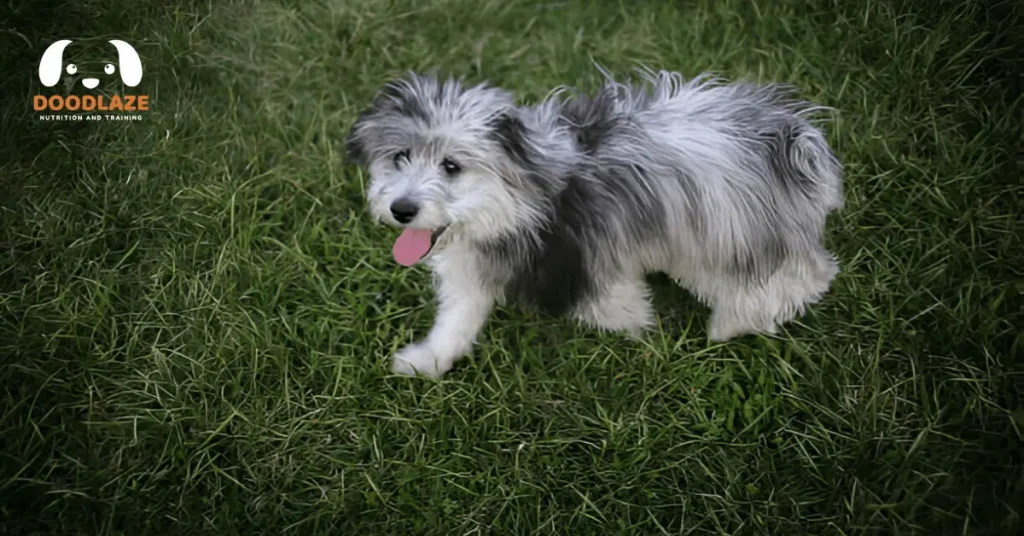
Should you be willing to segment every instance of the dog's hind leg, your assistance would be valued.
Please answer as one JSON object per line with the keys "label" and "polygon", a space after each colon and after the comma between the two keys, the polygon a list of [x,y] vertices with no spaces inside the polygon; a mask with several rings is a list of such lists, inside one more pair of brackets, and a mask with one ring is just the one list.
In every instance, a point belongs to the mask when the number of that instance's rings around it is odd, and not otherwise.
{"label": "dog's hind leg", "polygon": [[577,307],[574,313],[575,318],[584,323],[601,330],[623,332],[634,337],[640,337],[646,331],[654,326],[655,318],[649,295],[649,289],[642,279],[636,280],[624,279],[609,286],[601,293],[586,301]]}
{"label": "dog's hind leg", "polygon": [[712,305],[712,313],[707,327],[708,336],[712,341],[721,342],[747,334],[758,333],[773,334],[777,332],[773,319],[773,311],[781,306],[771,298],[762,286],[758,288],[739,288],[727,295],[719,296]]}
{"label": "dog's hind leg", "polygon": [[828,290],[832,281],[838,272],[838,264],[830,253],[821,247],[805,253],[790,255],[776,271],[763,284],[753,285],[738,284],[720,292],[712,301],[713,312],[709,324],[708,333],[710,340],[723,341],[750,333],[776,333],[780,326],[803,314],[807,306],[819,301]]}

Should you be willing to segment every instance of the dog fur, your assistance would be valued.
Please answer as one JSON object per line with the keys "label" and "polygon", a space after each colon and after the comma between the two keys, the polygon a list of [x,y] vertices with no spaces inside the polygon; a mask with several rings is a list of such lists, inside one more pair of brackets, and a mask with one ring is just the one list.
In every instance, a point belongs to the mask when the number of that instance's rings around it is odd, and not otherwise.
{"label": "dog fur", "polygon": [[[494,305],[510,303],[572,317],[597,328],[639,336],[656,323],[644,275],[659,271],[667,274],[713,309],[707,332],[711,340],[722,341],[750,333],[772,333],[824,296],[838,271],[838,261],[822,244],[827,214],[843,206],[842,166],[811,119],[821,108],[796,98],[788,86],[729,83],[703,75],[688,81],[675,72],[641,70],[640,83],[619,83],[602,70],[606,82],[594,95],[578,95],[562,87],[534,106],[519,106],[511,93],[488,84],[468,86],[459,81],[412,73],[387,84],[353,126],[346,142],[350,160],[368,167],[371,178],[367,197],[373,218],[395,226],[432,230],[436,241],[424,260],[432,270],[439,304],[435,324],[425,339],[405,347],[393,357],[394,373],[439,377],[470,350]],[[415,219],[401,224],[392,209],[397,200],[414,207]]]}

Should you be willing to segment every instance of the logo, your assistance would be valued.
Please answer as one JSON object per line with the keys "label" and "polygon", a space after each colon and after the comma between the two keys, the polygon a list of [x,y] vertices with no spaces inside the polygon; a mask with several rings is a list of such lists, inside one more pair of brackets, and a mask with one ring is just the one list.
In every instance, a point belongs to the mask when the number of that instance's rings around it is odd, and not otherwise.
{"label": "logo", "polygon": [[39,63],[38,79],[45,88],[64,89],[68,94],[33,95],[33,111],[45,113],[39,115],[39,120],[141,120],[142,113],[149,110],[149,95],[127,92],[139,86],[142,80],[143,68],[139,55],[133,46],[123,40],[107,40],[101,49],[90,54],[69,57],[69,45],[75,42],[66,39],[53,42],[44,52]]}

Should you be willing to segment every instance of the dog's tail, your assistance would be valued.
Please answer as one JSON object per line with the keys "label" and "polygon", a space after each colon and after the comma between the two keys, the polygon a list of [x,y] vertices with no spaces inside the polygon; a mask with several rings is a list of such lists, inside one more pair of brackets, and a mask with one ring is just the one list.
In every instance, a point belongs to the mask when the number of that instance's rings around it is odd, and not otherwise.
{"label": "dog's tail", "polygon": [[823,132],[801,116],[798,120],[788,125],[779,133],[772,156],[779,168],[775,171],[786,187],[812,199],[827,212],[841,209],[844,205],[843,180],[844,170],[841,162],[829,145]]}

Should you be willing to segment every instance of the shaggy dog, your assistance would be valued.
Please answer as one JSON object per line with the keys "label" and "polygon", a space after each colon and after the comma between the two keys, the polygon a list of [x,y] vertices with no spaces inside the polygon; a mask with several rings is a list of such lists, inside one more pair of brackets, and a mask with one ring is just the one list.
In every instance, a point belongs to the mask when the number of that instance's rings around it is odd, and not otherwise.
{"label": "shaggy dog", "polygon": [[566,314],[596,328],[638,336],[655,323],[645,274],[663,271],[713,309],[707,335],[717,342],[750,333],[772,333],[821,298],[838,272],[838,263],[821,242],[828,213],[843,206],[842,166],[809,116],[820,108],[792,97],[792,89],[775,85],[730,84],[704,76],[687,81],[678,73],[641,71],[641,83],[619,83],[602,70],[606,81],[593,96],[570,96],[561,88],[535,106],[519,106],[511,93],[487,84],[473,85],[413,73],[387,84],[354,124],[346,142],[350,159],[369,169],[368,201],[373,218],[404,229],[392,248],[396,262],[408,266],[422,260],[432,268],[439,306],[435,322],[426,338],[403,348],[392,360],[394,373],[439,377],[470,351],[494,305],[512,303],[558,315]]}

